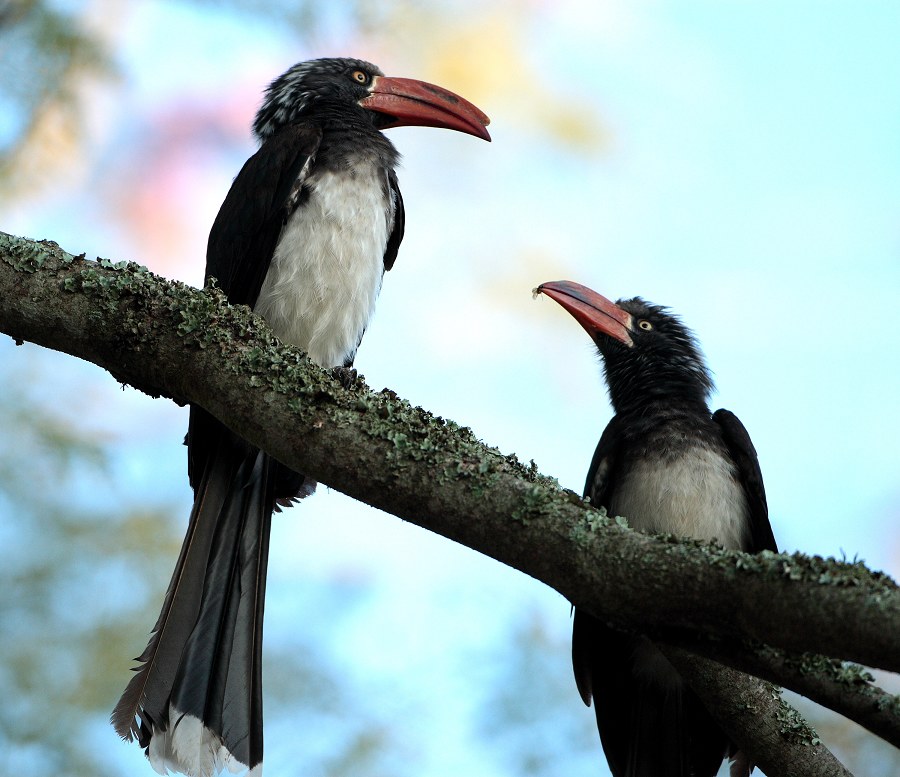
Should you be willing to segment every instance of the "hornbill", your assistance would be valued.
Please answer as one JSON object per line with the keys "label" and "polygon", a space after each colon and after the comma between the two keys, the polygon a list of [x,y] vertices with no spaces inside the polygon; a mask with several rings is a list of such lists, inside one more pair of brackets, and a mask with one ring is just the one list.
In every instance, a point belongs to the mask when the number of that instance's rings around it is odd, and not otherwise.
{"label": "hornbill", "polygon": [[[584,495],[611,515],[624,516],[634,529],[717,541],[726,547],[753,552],[776,549],[757,455],[743,424],[728,410],[709,411],[708,400],[714,381],[692,332],[666,308],[636,298],[614,302],[577,283],[561,281],[544,283],[536,289],[561,304],[591,336],[601,356],[614,415],[603,432],[587,473]],[[572,654],[576,685],[586,705],[593,703],[601,742],[613,777],[714,777],[726,756],[732,758],[731,777],[747,776],[753,767],[731,742],[672,666],[647,637],[622,633],[577,606],[574,615]]]}
{"label": "hornbill", "polygon": [[[212,226],[207,249],[206,282],[217,284],[232,304],[246,304],[263,317],[281,340],[299,347],[320,367],[333,368],[346,383],[351,377],[354,357],[374,307],[384,272],[393,267],[404,230],[404,209],[395,172],[400,155],[380,130],[407,125],[449,128],[489,140],[488,117],[468,101],[441,87],[411,79],[387,77],[374,65],[357,59],[329,58],[299,63],[270,83],[252,127],[260,147],[237,174]],[[124,739],[137,739],[159,774],[169,769],[204,777],[224,768],[261,773],[263,750],[261,651],[266,568],[272,511],[311,493],[316,484],[245,442],[198,405],[191,405],[187,437],[189,477],[195,500],[184,543],[158,620],[135,673],[111,716],[114,727]]]}

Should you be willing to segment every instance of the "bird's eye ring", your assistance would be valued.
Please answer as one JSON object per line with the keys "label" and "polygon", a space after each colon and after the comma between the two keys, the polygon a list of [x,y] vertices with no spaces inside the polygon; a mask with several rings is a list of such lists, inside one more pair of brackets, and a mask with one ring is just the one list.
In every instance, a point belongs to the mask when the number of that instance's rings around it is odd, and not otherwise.
{"label": "bird's eye ring", "polygon": [[652,324],[646,320],[638,320],[638,327],[645,331],[651,331],[653,328]]}
{"label": "bird's eye ring", "polygon": [[356,70],[350,75],[354,80],[361,84],[365,84],[369,81],[369,76],[365,72],[360,70]]}

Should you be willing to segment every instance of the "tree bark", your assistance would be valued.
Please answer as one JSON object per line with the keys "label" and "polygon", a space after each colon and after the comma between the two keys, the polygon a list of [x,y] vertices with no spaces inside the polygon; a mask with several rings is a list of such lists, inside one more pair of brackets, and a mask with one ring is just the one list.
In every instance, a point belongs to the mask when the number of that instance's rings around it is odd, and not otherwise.
{"label": "tree bark", "polygon": [[861,666],[828,658],[816,653],[790,653],[762,644],[750,644],[736,640],[690,635],[677,639],[670,634],[661,638],[661,642],[713,660],[801,694],[857,723],[894,746],[900,748],[900,697],[888,693],[875,685],[873,676]]}
{"label": "tree bark", "polygon": [[678,630],[760,642],[792,652],[812,651],[894,671],[900,670],[900,592],[892,580],[861,565],[808,556],[765,553],[755,556],[690,541],[635,533],[559,487],[556,481],[480,442],[471,431],[411,405],[389,390],[373,393],[360,381],[347,389],[293,348],[278,343],[262,320],[243,307],[229,307],[221,293],[166,281],[136,265],[89,261],[69,255],[54,244],[0,235],[0,332],[98,363],[119,380],[150,394],[202,406],[250,442],[328,486],[490,556],[548,584],[576,604],[619,628],[637,631]]}
{"label": "tree bark", "polygon": [[798,713],[782,699],[777,687],[712,661],[691,654],[680,648],[667,647],[662,650],[710,710],[714,709],[717,721],[750,761],[771,777],[786,775],[793,777],[852,777],[851,773],[837,760]]}

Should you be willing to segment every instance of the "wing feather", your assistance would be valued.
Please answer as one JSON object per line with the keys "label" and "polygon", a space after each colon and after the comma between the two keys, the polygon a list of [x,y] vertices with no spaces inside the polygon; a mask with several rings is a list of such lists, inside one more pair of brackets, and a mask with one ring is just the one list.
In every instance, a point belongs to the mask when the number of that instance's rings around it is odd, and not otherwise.
{"label": "wing feather", "polygon": [[736,415],[726,409],[719,409],[713,415],[713,420],[721,429],[723,440],[738,470],[740,481],[748,501],[750,525],[750,546],[744,549],[754,553],[764,550],[777,551],[777,544],[769,521],[767,504],[762,475],[756,451],[746,429]]}
{"label": "wing feather", "polygon": [[388,177],[390,196],[394,205],[393,225],[386,246],[384,256],[384,267],[385,271],[391,270],[396,260],[400,245],[404,235],[405,225],[405,211],[402,197],[394,170],[389,170]]}
{"label": "wing feather", "polygon": [[248,159],[236,177],[211,228],[207,250],[206,279],[214,278],[231,303],[253,306],[256,302],[282,230],[289,216],[304,200],[304,184],[322,137],[321,130],[301,125],[290,125],[268,138],[256,153]]}

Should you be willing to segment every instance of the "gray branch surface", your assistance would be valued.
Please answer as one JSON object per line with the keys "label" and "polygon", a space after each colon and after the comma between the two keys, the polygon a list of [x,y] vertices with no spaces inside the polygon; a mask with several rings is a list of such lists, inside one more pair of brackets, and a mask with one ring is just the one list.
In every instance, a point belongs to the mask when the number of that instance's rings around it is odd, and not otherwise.
{"label": "gray branch surface", "polygon": [[792,777],[853,777],[823,744],[796,711],[781,698],[778,689],[767,683],[720,664],[691,654],[679,648],[666,647],[663,652],[709,709],[714,709],[717,721],[732,741],[737,743],[750,762],[758,766],[770,777],[785,775]]}
{"label": "gray branch surface", "polygon": [[480,442],[470,430],[411,405],[391,391],[371,392],[361,381],[347,389],[292,348],[279,344],[264,323],[246,308],[229,306],[221,293],[169,282],[134,264],[87,261],[63,252],[56,244],[0,235],[0,330],[19,341],[29,341],[97,363],[119,380],[152,395],[201,405],[240,435],[286,464],[341,492],[483,553],[550,585],[571,601],[620,628],[637,631],[678,630],[760,642],[794,653],[809,651],[894,671],[900,671],[900,592],[893,580],[862,565],[796,554],[744,554],[694,542],[639,534],[609,518],[534,469]]}
{"label": "gray branch surface", "polygon": [[790,653],[762,644],[749,644],[741,641],[692,635],[677,639],[670,634],[659,638],[660,643],[676,646],[792,690],[847,717],[896,747],[900,748],[900,697],[888,693],[875,685],[872,674],[859,665],[828,658],[814,653]]}

